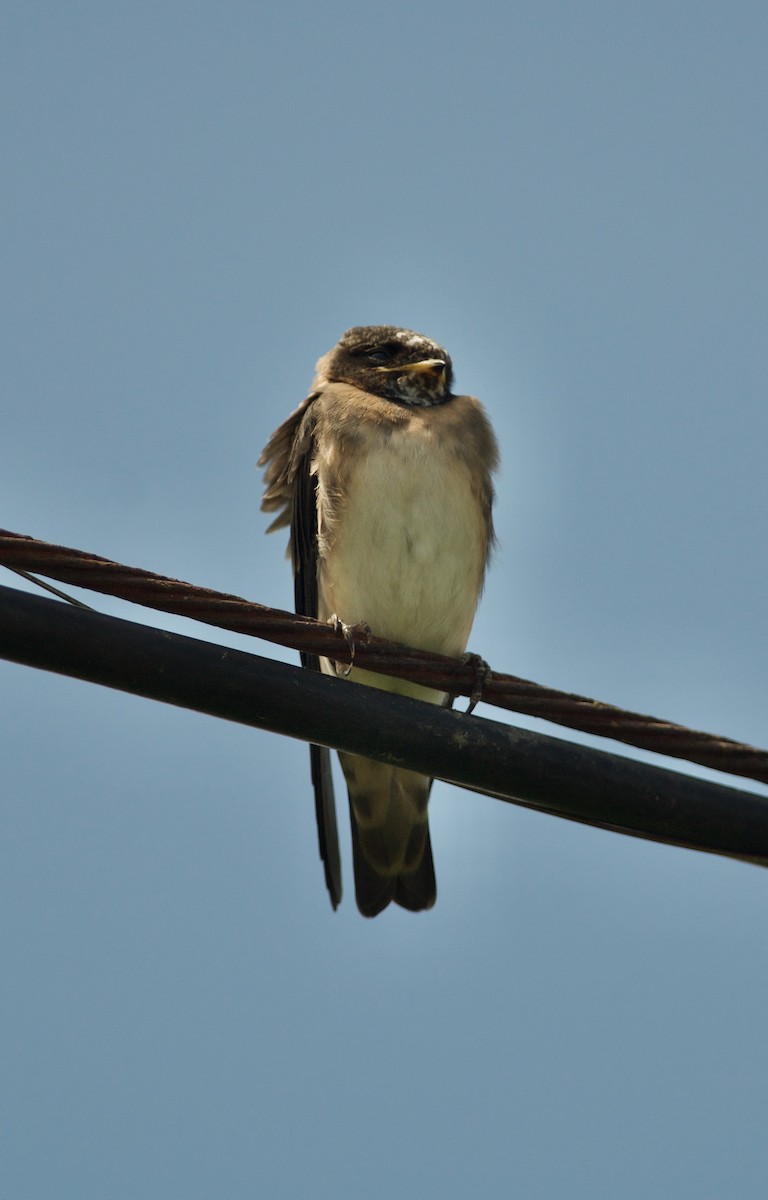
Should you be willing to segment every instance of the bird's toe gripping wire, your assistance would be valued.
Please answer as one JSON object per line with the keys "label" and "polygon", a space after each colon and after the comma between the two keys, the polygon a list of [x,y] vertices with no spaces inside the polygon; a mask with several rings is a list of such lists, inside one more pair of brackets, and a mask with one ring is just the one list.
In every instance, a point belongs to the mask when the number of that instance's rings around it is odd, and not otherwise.
{"label": "bird's toe gripping wire", "polygon": [[357,642],[364,645],[370,644],[372,633],[370,626],[363,621],[352,625],[346,625],[335,613],[328,619],[328,624],[332,626],[335,632],[342,634],[349,647],[350,653],[350,660],[348,664],[335,661],[334,666],[337,675],[347,679],[354,665]]}
{"label": "bird's toe gripping wire", "polygon": [[465,665],[474,667],[476,674],[466,713],[470,715],[482,698],[483,690],[492,677],[491,669],[487,661],[477,654],[467,652],[462,657],[462,661]]}

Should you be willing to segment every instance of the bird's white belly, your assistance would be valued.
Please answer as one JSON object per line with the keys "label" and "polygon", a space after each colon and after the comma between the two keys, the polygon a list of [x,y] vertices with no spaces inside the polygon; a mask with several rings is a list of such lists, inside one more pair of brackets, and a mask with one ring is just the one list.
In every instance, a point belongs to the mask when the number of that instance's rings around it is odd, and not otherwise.
{"label": "bird's white belly", "polygon": [[[398,432],[363,456],[350,481],[349,492],[334,521],[324,554],[321,529],[320,592],[322,616],[338,615],[345,623],[367,622],[374,634],[421,648],[454,656],[465,650],[481,584],[485,555],[485,519],[464,462],[441,447],[437,438]],[[321,469],[319,483],[322,494],[323,478]]]}

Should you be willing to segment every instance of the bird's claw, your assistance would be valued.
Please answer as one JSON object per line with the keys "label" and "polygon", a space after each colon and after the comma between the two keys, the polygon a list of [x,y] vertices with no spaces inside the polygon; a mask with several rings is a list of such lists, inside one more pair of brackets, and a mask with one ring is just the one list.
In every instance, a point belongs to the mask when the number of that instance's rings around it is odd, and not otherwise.
{"label": "bird's claw", "polygon": [[470,695],[466,715],[471,714],[482,698],[483,690],[486,684],[490,681],[492,674],[489,664],[480,656],[474,653],[465,653],[462,657],[462,661],[465,665],[474,667],[476,672],[474,684]]}
{"label": "bird's claw", "polygon": [[337,674],[346,679],[350,674],[354,665],[356,646],[356,639],[366,646],[371,642],[372,632],[368,623],[361,622],[351,625],[346,624],[334,613],[328,620],[334,631],[343,635],[350,649],[350,660],[349,664],[334,662],[334,668]]}

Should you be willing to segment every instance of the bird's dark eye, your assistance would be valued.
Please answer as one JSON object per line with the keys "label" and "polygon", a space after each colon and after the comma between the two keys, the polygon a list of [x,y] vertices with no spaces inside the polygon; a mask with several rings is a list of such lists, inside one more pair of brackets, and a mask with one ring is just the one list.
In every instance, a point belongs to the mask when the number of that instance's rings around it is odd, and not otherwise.
{"label": "bird's dark eye", "polygon": [[400,344],[395,342],[376,345],[364,351],[365,357],[371,362],[379,364],[391,363],[397,356],[401,352],[402,348]]}

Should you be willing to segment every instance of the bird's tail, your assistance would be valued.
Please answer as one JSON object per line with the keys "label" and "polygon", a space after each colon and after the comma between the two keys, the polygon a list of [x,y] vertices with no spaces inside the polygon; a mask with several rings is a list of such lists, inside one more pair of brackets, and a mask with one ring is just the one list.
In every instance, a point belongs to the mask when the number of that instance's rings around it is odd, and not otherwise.
{"label": "bird's tail", "polygon": [[340,754],[349,792],[356,896],[359,911],[366,916],[375,916],[392,901],[411,911],[420,911],[432,907],[436,898],[436,886],[427,814],[427,804],[431,783],[430,779],[417,773],[348,754]]}

